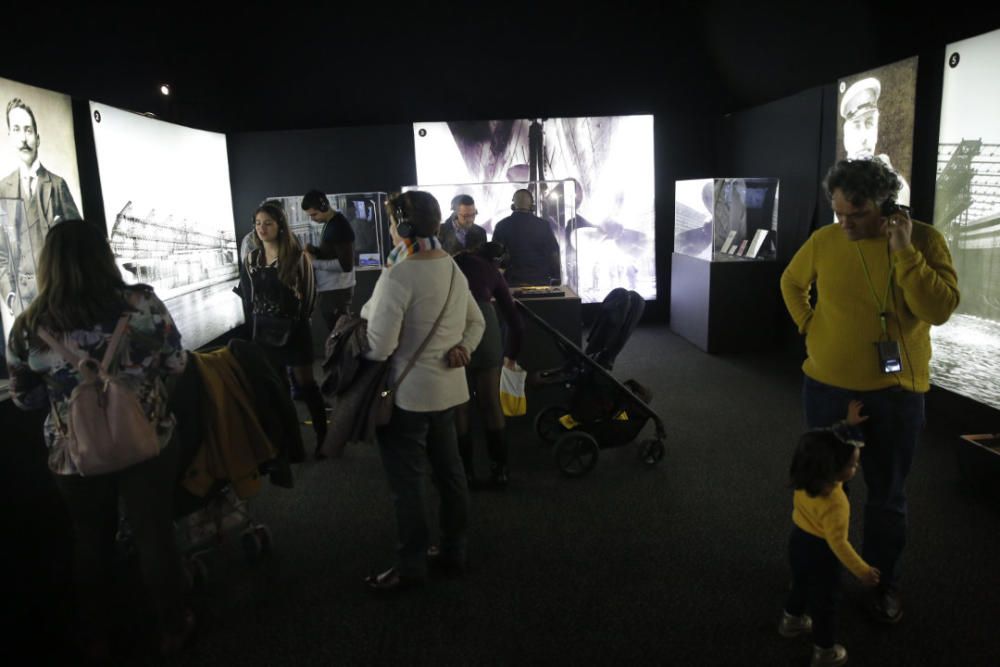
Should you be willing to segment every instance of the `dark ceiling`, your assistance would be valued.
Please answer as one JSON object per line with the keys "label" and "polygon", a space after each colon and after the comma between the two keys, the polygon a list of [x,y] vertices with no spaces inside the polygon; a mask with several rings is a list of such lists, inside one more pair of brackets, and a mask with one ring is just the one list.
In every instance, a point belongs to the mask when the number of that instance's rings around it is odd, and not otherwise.
{"label": "dark ceiling", "polygon": [[[2,39],[1,76],[208,129],[232,131],[289,129],[444,120],[657,112],[726,114],[755,106],[870,68],[943,47],[946,43],[1000,27],[1000,3],[974,10],[964,3],[949,14],[931,16],[914,2],[738,3],[711,0],[642,6],[623,2],[585,9],[582,4],[504,3],[499,9],[455,2],[440,8],[424,2],[394,12],[382,3],[358,3],[359,7],[297,10],[287,5],[247,5],[213,15],[211,2],[99,8],[81,3],[57,12],[35,12]],[[157,93],[160,82],[170,82],[175,92],[168,103]]]}

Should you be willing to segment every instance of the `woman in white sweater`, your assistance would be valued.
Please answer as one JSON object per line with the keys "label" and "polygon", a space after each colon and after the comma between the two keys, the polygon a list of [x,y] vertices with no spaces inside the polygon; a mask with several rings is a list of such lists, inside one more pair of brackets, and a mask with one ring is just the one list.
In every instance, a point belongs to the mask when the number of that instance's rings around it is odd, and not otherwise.
{"label": "woman in white sweater", "polygon": [[[470,292],[465,277],[436,238],[442,217],[437,201],[429,193],[414,191],[391,197],[387,204],[394,247],[371,297],[360,313],[368,322],[369,358],[382,361],[392,355],[390,377],[393,387],[413,359],[412,367],[395,389],[395,405],[391,421],[376,433],[397,516],[398,532],[397,563],[388,570],[365,579],[370,589],[381,592],[399,591],[425,582],[428,565],[456,574],[464,571],[468,512],[468,492],[464,470],[458,450],[453,408],[470,400],[464,368],[479,343],[485,327],[483,316]],[[430,471],[440,494],[440,549],[427,556],[431,541],[424,507]]]}

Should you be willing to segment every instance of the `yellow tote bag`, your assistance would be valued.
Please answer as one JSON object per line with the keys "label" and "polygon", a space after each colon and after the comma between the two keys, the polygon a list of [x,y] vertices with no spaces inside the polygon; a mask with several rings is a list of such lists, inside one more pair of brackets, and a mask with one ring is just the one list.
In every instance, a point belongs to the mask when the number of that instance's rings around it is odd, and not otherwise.
{"label": "yellow tote bag", "polygon": [[513,370],[503,366],[501,370],[500,387],[500,400],[502,409],[505,416],[511,417],[524,415],[526,411],[525,382],[527,375],[526,371],[518,366]]}

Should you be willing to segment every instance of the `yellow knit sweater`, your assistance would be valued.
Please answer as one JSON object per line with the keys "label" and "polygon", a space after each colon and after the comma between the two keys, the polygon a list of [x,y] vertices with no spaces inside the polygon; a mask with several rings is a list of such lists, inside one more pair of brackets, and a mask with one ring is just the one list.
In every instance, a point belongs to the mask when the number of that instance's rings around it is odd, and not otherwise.
{"label": "yellow knit sweater", "polygon": [[[839,225],[830,224],[814,232],[793,258],[781,277],[781,290],[787,308],[801,332],[806,335],[807,358],[802,367],[806,375],[820,382],[842,388],[860,391],[876,390],[899,385],[910,391],[925,392],[929,389],[930,325],[944,324],[958,305],[959,295],[957,276],[944,237],[929,225],[914,221],[910,247],[890,253],[886,237],[851,242]],[[879,314],[890,270],[894,272],[892,286],[886,307],[889,339],[899,342],[903,368],[899,374],[881,373],[876,342],[883,338]],[[814,284],[817,291],[816,308],[810,306],[810,289]],[[871,288],[865,274],[866,265],[871,279]]]}
{"label": "yellow knit sweater", "polygon": [[792,518],[795,525],[811,535],[825,539],[838,560],[857,577],[861,578],[871,570],[871,566],[862,559],[848,541],[848,532],[850,512],[850,506],[841,482],[837,482],[830,494],[811,497],[802,489],[797,489],[794,493]]}

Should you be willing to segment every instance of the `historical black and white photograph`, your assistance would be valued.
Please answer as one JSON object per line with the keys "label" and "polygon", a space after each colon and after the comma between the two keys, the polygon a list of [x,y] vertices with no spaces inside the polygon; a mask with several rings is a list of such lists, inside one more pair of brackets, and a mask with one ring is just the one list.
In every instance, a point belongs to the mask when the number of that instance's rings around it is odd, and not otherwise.
{"label": "historical black and white photograph", "polygon": [[[82,205],[70,98],[66,95],[0,78],[0,101],[5,111],[4,125],[6,141],[0,153],[0,198],[14,200],[4,205],[0,228],[0,315],[5,342],[15,317],[32,301],[37,291],[35,265],[49,227],[68,219],[79,218]],[[0,345],[0,361],[4,351]]]}
{"label": "historical black and white photograph", "polygon": [[841,79],[838,83],[837,159],[865,159],[878,158],[897,173],[904,183],[897,200],[899,204],[909,206],[912,162],[916,85],[918,57],[905,60]]}
{"label": "historical black and white photograph", "polygon": [[243,323],[242,301],[231,291],[238,281],[238,257],[225,135],[183,127],[119,109],[91,102],[90,107],[109,239],[126,282],[150,284],[167,305],[188,348],[196,348]]}
{"label": "historical black and white photograph", "polygon": [[[655,229],[653,116],[647,115],[630,116],[533,119],[487,121],[414,123],[414,136],[418,186],[453,186],[453,192],[443,192],[440,197],[448,201],[469,184],[488,184],[572,181],[572,193],[565,184],[555,191],[537,193],[535,214],[551,218],[546,209],[558,198],[565,199],[560,208],[576,210],[559,235],[563,266],[563,281],[579,293],[584,302],[600,302],[615,286],[635,290],[648,300],[656,297],[654,238]],[[477,221],[491,236],[493,225],[510,214],[511,197],[504,187],[492,187],[476,199]],[[572,195],[572,207],[564,202]]]}
{"label": "historical black and white photograph", "polygon": [[947,238],[959,279],[962,301],[946,325],[932,328],[934,355],[931,361],[932,380],[935,384],[1000,409],[1000,291],[1000,85],[1000,34],[999,30],[949,45],[945,51],[944,76],[938,152],[934,224]]}

